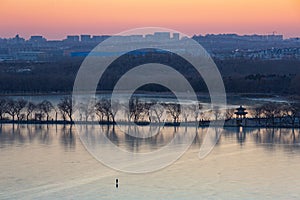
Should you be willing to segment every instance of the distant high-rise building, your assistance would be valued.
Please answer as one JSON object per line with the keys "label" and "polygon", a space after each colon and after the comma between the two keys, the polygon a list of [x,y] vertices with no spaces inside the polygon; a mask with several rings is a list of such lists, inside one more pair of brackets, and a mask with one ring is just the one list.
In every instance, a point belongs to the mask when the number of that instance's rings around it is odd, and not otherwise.
{"label": "distant high-rise building", "polygon": [[132,35],[128,36],[129,41],[135,42],[142,41],[144,39],[143,36],[144,35]]}
{"label": "distant high-rise building", "polygon": [[77,35],[68,35],[66,41],[71,42],[79,42],[79,36]]}
{"label": "distant high-rise building", "polygon": [[81,35],[81,42],[90,42],[91,40],[91,35]]}
{"label": "distant high-rise building", "polygon": [[29,40],[30,42],[39,43],[46,42],[47,40],[42,36],[31,36]]}
{"label": "distant high-rise building", "polygon": [[278,35],[272,34],[274,35],[267,35],[267,39],[273,41],[282,41],[283,39],[283,35]]}
{"label": "distant high-rise building", "polygon": [[169,40],[170,38],[170,33],[168,32],[155,32],[154,34],[154,38],[160,40]]}
{"label": "distant high-rise building", "polygon": [[179,33],[173,33],[173,40],[179,40],[179,35],[180,37]]}
{"label": "distant high-rise building", "polygon": [[94,36],[90,39],[94,42],[101,42],[110,37],[106,35],[99,36],[95,35],[97,36]]}
{"label": "distant high-rise building", "polygon": [[152,34],[146,34],[145,37],[146,40],[149,41],[153,41],[154,39],[154,35]]}

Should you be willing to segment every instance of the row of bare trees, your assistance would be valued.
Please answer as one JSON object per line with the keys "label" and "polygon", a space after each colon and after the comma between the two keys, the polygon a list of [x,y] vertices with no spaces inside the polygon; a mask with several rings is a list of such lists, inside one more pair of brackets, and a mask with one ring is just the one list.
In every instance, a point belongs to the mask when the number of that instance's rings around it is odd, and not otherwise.
{"label": "row of bare trees", "polygon": [[34,116],[34,120],[41,120],[45,117],[48,122],[51,113],[54,108],[54,107],[51,102],[45,100],[37,104],[32,102],[29,102],[23,99],[15,99],[17,100],[6,98],[1,98],[0,101],[0,120],[8,119],[7,118],[8,115],[12,121],[28,120],[33,120],[33,114]]}
{"label": "row of bare trees", "polygon": [[[218,106],[211,110],[204,110],[201,103],[183,106],[177,103],[158,102],[153,100],[149,102],[140,100],[139,97],[131,98],[127,106],[117,101],[112,101],[104,98],[91,100],[87,103],[75,103],[69,95],[61,99],[59,103],[55,106],[49,101],[45,100],[39,103],[29,102],[23,99],[0,98],[0,120],[25,121],[58,121],[58,120],[66,122],[66,121],[73,122],[75,113],[80,117],[75,120],[88,122],[96,120],[104,122],[115,123],[117,114],[117,113],[125,115],[121,120],[136,122],[157,122],[159,123],[167,119],[175,123],[191,121],[197,122],[202,121],[217,120],[221,119],[230,120],[234,117],[234,109],[221,110]],[[294,125],[296,117],[300,117],[300,105],[296,104],[280,103],[274,103],[270,102],[253,108],[249,110],[249,116],[257,120],[257,124],[261,124],[262,119],[266,123],[270,123],[274,124],[276,118],[281,120],[288,118]]]}
{"label": "row of bare trees", "polygon": [[[98,121],[110,122],[115,123],[116,121],[116,116],[118,112],[123,112],[127,121],[140,122],[150,121],[161,122],[164,114],[175,123],[179,123],[181,114],[187,122],[187,117],[192,114],[186,114],[178,103],[158,103],[157,101],[145,102],[142,101],[138,98],[131,98],[128,105],[126,106],[117,101],[111,101],[108,99],[103,98],[99,100],[95,99],[92,100],[87,103],[75,103],[69,95],[60,100],[60,101],[55,107],[50,101],[46,100],[39,103],[30,102],[23,99],[0,98],[0,120],[25,121],[40,121],[47,120],[45,121],[53,120],[57,121],[59,114],[61,120],[73,122],[75,111],[80,116],[76,120],[85,121],[94,121],[96,116]],[[202,107],[200,103],[200,105],[188,107],[197,113],[193,115],[196,122]],[[52,117],[54,113],[56,117]]]}
{"label": "row of bare trees", "polygon": [[272,103],[268,103],[258,106],[254,107],[251,111],[252,117],[256,119],[259,125],[260,123],[261,125],[262,119],[265,119],[265,123],[268,123],[275,124],[275,119],[279,119],[280,123],[285,119],[289,119],[291,121],[292,125],[294,125],[296,118],[300,118],[300,104],[295,103],[291,104],[287,103],[274,103],[270,102]]}
{"label": "row of bare trees", "polygon": [[162,103],[158,104],[156,101],[146,102],[141,101],[139,98],[131,98],[128,105],[124,105],[117,101],[111,101],[103,98],[97,101],[93,100],[86,104],[81,103],[77,106],[80,114],[80,119],[84,119],[87,122],[89,118],[94,119],[93,113],[95,113],[99,121],[103,121],[115,123],[116,121],[116,116],[118,112],[123,112],[127,121],[132,121],[136,123],[141,121],[145,122],[146,121],[150,122],[152,121],[161,122],[164,112],[168,113],[173,120],[173,122],[179,122],[179,116],[181,112],[180,105],[175,103]]}

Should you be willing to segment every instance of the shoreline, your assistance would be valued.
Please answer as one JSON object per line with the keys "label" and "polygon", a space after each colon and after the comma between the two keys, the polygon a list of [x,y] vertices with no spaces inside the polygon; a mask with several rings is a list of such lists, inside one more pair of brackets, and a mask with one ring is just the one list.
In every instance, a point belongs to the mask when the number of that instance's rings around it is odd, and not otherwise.
{"label": "shoreline", "polygon": [[[32,120],[30,121],[26,121],[0,120],[0,125],[4,124],[23,125],[77,125],[106,125],[111,126],[120,125],[129,126],[133,124],[139,126],[148,126],[151,124],[148,122],[127,122],[123,121],[119,122],[93,121],[79,121],[75,122],[59,120],[60,121],[36,121]],[[171,122],[161,123],[152,123],[152,125],[156,125],[162,127],[191,127],[204,128],[208,127],[221,128],[276,128],[295,129],[299,129],[300,125],[295,126],[289,125],[266,125],[262,124],[258,125],[244,125],[226,124],[226,122],[223,126],[210,124],[213,121],[206,121],[204,122],[199,122],[197,126],[195,122],[179,122],[175,123]]]}

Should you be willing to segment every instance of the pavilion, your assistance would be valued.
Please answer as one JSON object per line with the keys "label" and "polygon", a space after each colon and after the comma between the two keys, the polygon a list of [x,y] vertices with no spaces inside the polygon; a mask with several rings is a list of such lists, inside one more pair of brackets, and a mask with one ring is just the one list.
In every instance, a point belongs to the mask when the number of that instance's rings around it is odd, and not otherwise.
{"label": "pavilion", "polygon": [[235,110],[238,110],[233,114],[236,114],[237,118],[245,118],[248,113],[249,112],[244,111],[247,109],[241,106]]}
{"label": "pavilion", "polygon": [[236,109],[237,111],[233,114],[235,114],[237,118],[236,121],[238,126],[242,126],[243,122],[244,121],[245,121],[246,124],[246,121],[244,120],[242,119],[246,119],[246,114],[247,116],[248,112],[246,112],[246,108],[245,108],[241,106]]}

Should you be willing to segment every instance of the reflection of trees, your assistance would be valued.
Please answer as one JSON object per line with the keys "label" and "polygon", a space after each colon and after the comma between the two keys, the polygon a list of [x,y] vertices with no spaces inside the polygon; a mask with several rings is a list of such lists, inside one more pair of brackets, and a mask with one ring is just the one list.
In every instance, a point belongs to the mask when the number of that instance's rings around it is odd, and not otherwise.
{"label": "reflection of trees", "polygon": [[300,142],[299,135],[299,130],[297,129],[285,129],[277,128],[273,128],[271,129],[258,129],[254,134],[255,139],[256,143],[278,144],[295,144]]}
{"label": "reflection of trees", "polygon": [[151,149],[155,149],[160,146],[163,146],[165,143],[167,139],[167,138],[164,137],[164,135],[161,130],[158,133],[151,137],[146,139],[145,142],[149,144]]}
{"label": "reflection of trees", "polygon": [[31,124],[0,124],[0,146],[4,146],[17,144],[20,145],[27,144],[36,143],[37,140],[39,144],[51,145],[53,138],[56,134],[60,135],[60,143],[64,146],[66,150],[74,149],[76,144],[76,139],[73,131],[71,126],[53,125]]}
{"label": "reflection of trees", "polygon": [[42,126],[40,130],[41,130],[39,136],[40,142],[43,144],[49,144],[51,140],[50,140],[51,138],[49,130],[49,125],[45,125],[47,126]]}
{"label": "reflection of trees", "polygon": [[[132,133],[132,131],[139,132],[137,135],[146,133],[151,130],[151,126],[139,126],[121,125],[117,126],[111,125],[100,125],[98,131],[93,131],[89,128],[85,131],[81,129],[85,142],[92,146],[96,147],[98,145],[107,145],[104,138],[105,137],[121,149],[132,152],[137,152],[141,153],[154,151],[163,147],[170,143],[172,141],[176,144],[180,145],[181,144],[186,143],[189,139],[193,140],[192,145],[196,145],[200,147],[205,136],[208,128],[198,128],[193,126],[177,127],[175,128],[171,126],[169,127],[167,126],[157,130],[159,131],[154,134],[146,135],[143,136],[149,136],[145,138],[135,137],[127,133]],[[214,129],[213,135],[210,135],[210,139],[217,142],[222,130]],[[88,124],[87,127],[91,127]]]}
{"label": "reflection of trees", "polygon": [[[128,151],[137,152],[147,152],[156,150],[162,148],[168,144],[174,139],[174,144],[181,144],[187,142],[187,139],[194,139],[193,144],[200,145],[200,141],[202,141],[203,134],[198,134],[198,128],[191,126],[187,127],[163,127],[157,132],[151,136],[144,138],[139,138],[123,132],[117,128],[115,130],[115,134],[113,134],[117,136],[112,137],[112,133],[109,131],[110,136],[109,139],[114,143],[121,144],[125,145],[123,146],[119,145],[119,147],[124,149]],[[152,128],[148,126],[128,126],[121,127],[126,132],[134,131],[139,132],[142,134],[144,133],[142,132]],[[196,139],[194,138],[195,134],[197,137]],[[118,140],[117,142],[112,140]]]}
{"label": "reflection of trees", "polygon": [[70,149],[74,149],[76,144],[76,142],[74,134],[72,130],[72,125],[68,125],[70,126],[63,126],[61,131],[62,133],[61,142],[64,146],[66,150]]}
{"label": "reflection of trees", "polygon": [[27,135],[26,126],[18,124],[8,124],[2,125],[1,123],[1,130],[0,139],[0,143],[5,144],[12,144],[17,143],[24,144],[28,139]]}
{"label": "reflection of trees", "polygon": [[223,132],[224,134],[224,129],[219,127],[220,128],[216,127],[210,127],[205,130],[205,134],[203,136],[203,140],[209,140],[209,143],[213,144],[215,146],[221,145],[222,138],[221,136]]}
{"label": "reflection of trees", "polygon": [[247,134],[248,136],[248,140],[254,139],[253,140],[258,144],[266,144],[270,145],[277,144],[289,144],[289,145],[298,143],[300,142],[299,129],[279,128],[244,128],[246,127],[240,128],[235,128],[224,128],[223,134],[222,137],[226,139],[233,140],[234,134],[235,132],[236,140],[238,143],[242,144],[246,142]]}
{"label": "reflection of trees", "polygon": [[37,134],[36,127],[40,125],[31,125],[27,124],[26,126],[28,138],[30,142],[32,142],[34,138],[35,138]]}
{"label": "reflection of trees", "polygon": [[[130,134],[126,134],[129,133],[132,131],[132,132],[137,133],[137,127],[139,126],[133,126],[133,128],[130,124],[127,128],[127,132],[125,135],[125,142],[127,145],[127,147],[130,151],[139,152],[140,148],[139,148],[142,143],[143,139],[142,138],[138,138],[130,135]],[[132,128],[135,129],[135,130],[132,130]]]}
{"label": "reflection of trees", "polygon": [[253,128],[239,127],[226,127],[223,132],[222,135],[222,137],[230,140],[234,141],[234,140],[241,145],[242,145],[247,142],[246,141],[247,135],[251,135],[253,131]]}
{"label": "reflection of trees", "polygon": [[19,124],[8,124],[2,125],[1,123],[0,130],[0,143],[5,144],[13,144],[17,143],[20,144],[31,143],[35,140],[38,139],[40,143],[45,144],[49,144],[51,140],[51,134],[49,129],[48,126],[43,125],[39,125]]}
{"label": "reflection of trees", "polygon": [[[195,133],[195,137],[193,141],[193,145],[198,145],[200,147],[201,145],[202,140],[203,142],[203,134],[204,128],[200,128],[196,127],[194,129]],[[187,126],[185,131],[187,132],[188,130]],[[200,135],[199,133],[200,131]]]}
{"label": "reflection of trees", "polygon": [[[105,137],[107,138],[117,146],[125,150],[135,152],[150,152],[162,148],[170,142],[176,136],[176,144],[183,142],[189,137],[195,136],[192,145],[197,148],[201,146],[209,129],[212,131],[208,137],[211,141],[216,141],[216,140],[222,132],[221,138],[216,145],[222,145],[229,142],[243,145],[242,144],[253,142],[260,146],[267,149],[278,148],[282,148],[291,152],[296,149],[300,151],[300,145],[294,145],[300,143],[300,138],[299,129],[275,128],[270,129],[262,128],[258,129],[254,128],[244,128],[240,129],[235,127],[228,128],[199,128],[187,125],[175,128],[166,126],[161,128],[158,133],[148,138],[137,138],[124,133],[117,125],[88,125],[86,124],[81,126],[80,132],[82,133],[84,137],[88,137],[87,141],[92,145],[102,145]],[[12,145],[25,145],[38,142],[40,144],[50,145],[55,135],[58,135],[58,140],[65,149],[67,151],[73,150],[76,145],[76,138],[71,125],[46,125],[41,124],[37,125],[23,124],[0,124],[0,147],[6,147]],[[146,132],[151,130],[151,126],[137,126],[121,125],[123,130],[131,131],[135,128],[142,132]],[[282,145],[276,145],[277,144],[284,144]]]}
{"label": "reflection of trees", "polygon": [[[151,126],[138,126],[126,125],[122,126],[122,131],[118,126],[108,125],[110,126],[105,125],[101,132],[112,142],[116,145],[128,151],[136,152],[140,152],[147,151],[150,149],[156,149],[159,147],[163,146],[168,142],[170,142],[173,137],[173,134],[177,134],[173,130],[172,132],[173,127],[167,127],[167,128],[159,131],[155,134],[153,136],[149,135],[149,137],[145,138],[134,137],[133,135],[127,134],[128,133],[134,133],[141,134],[145,133],[150,130],[151,130]],[[123,147],[122,145],[118,144],[123,144]]]}
{"label": "reflection of trees", "polygon": [[104,134],[105,132],[106,137],[112,141],[117,147],[119,144],[119,139],[117,133],[116,135],[115,126],[113,123],[113,125],[109,126],[111,125],[106,125],[102,126],[105,128]]}

